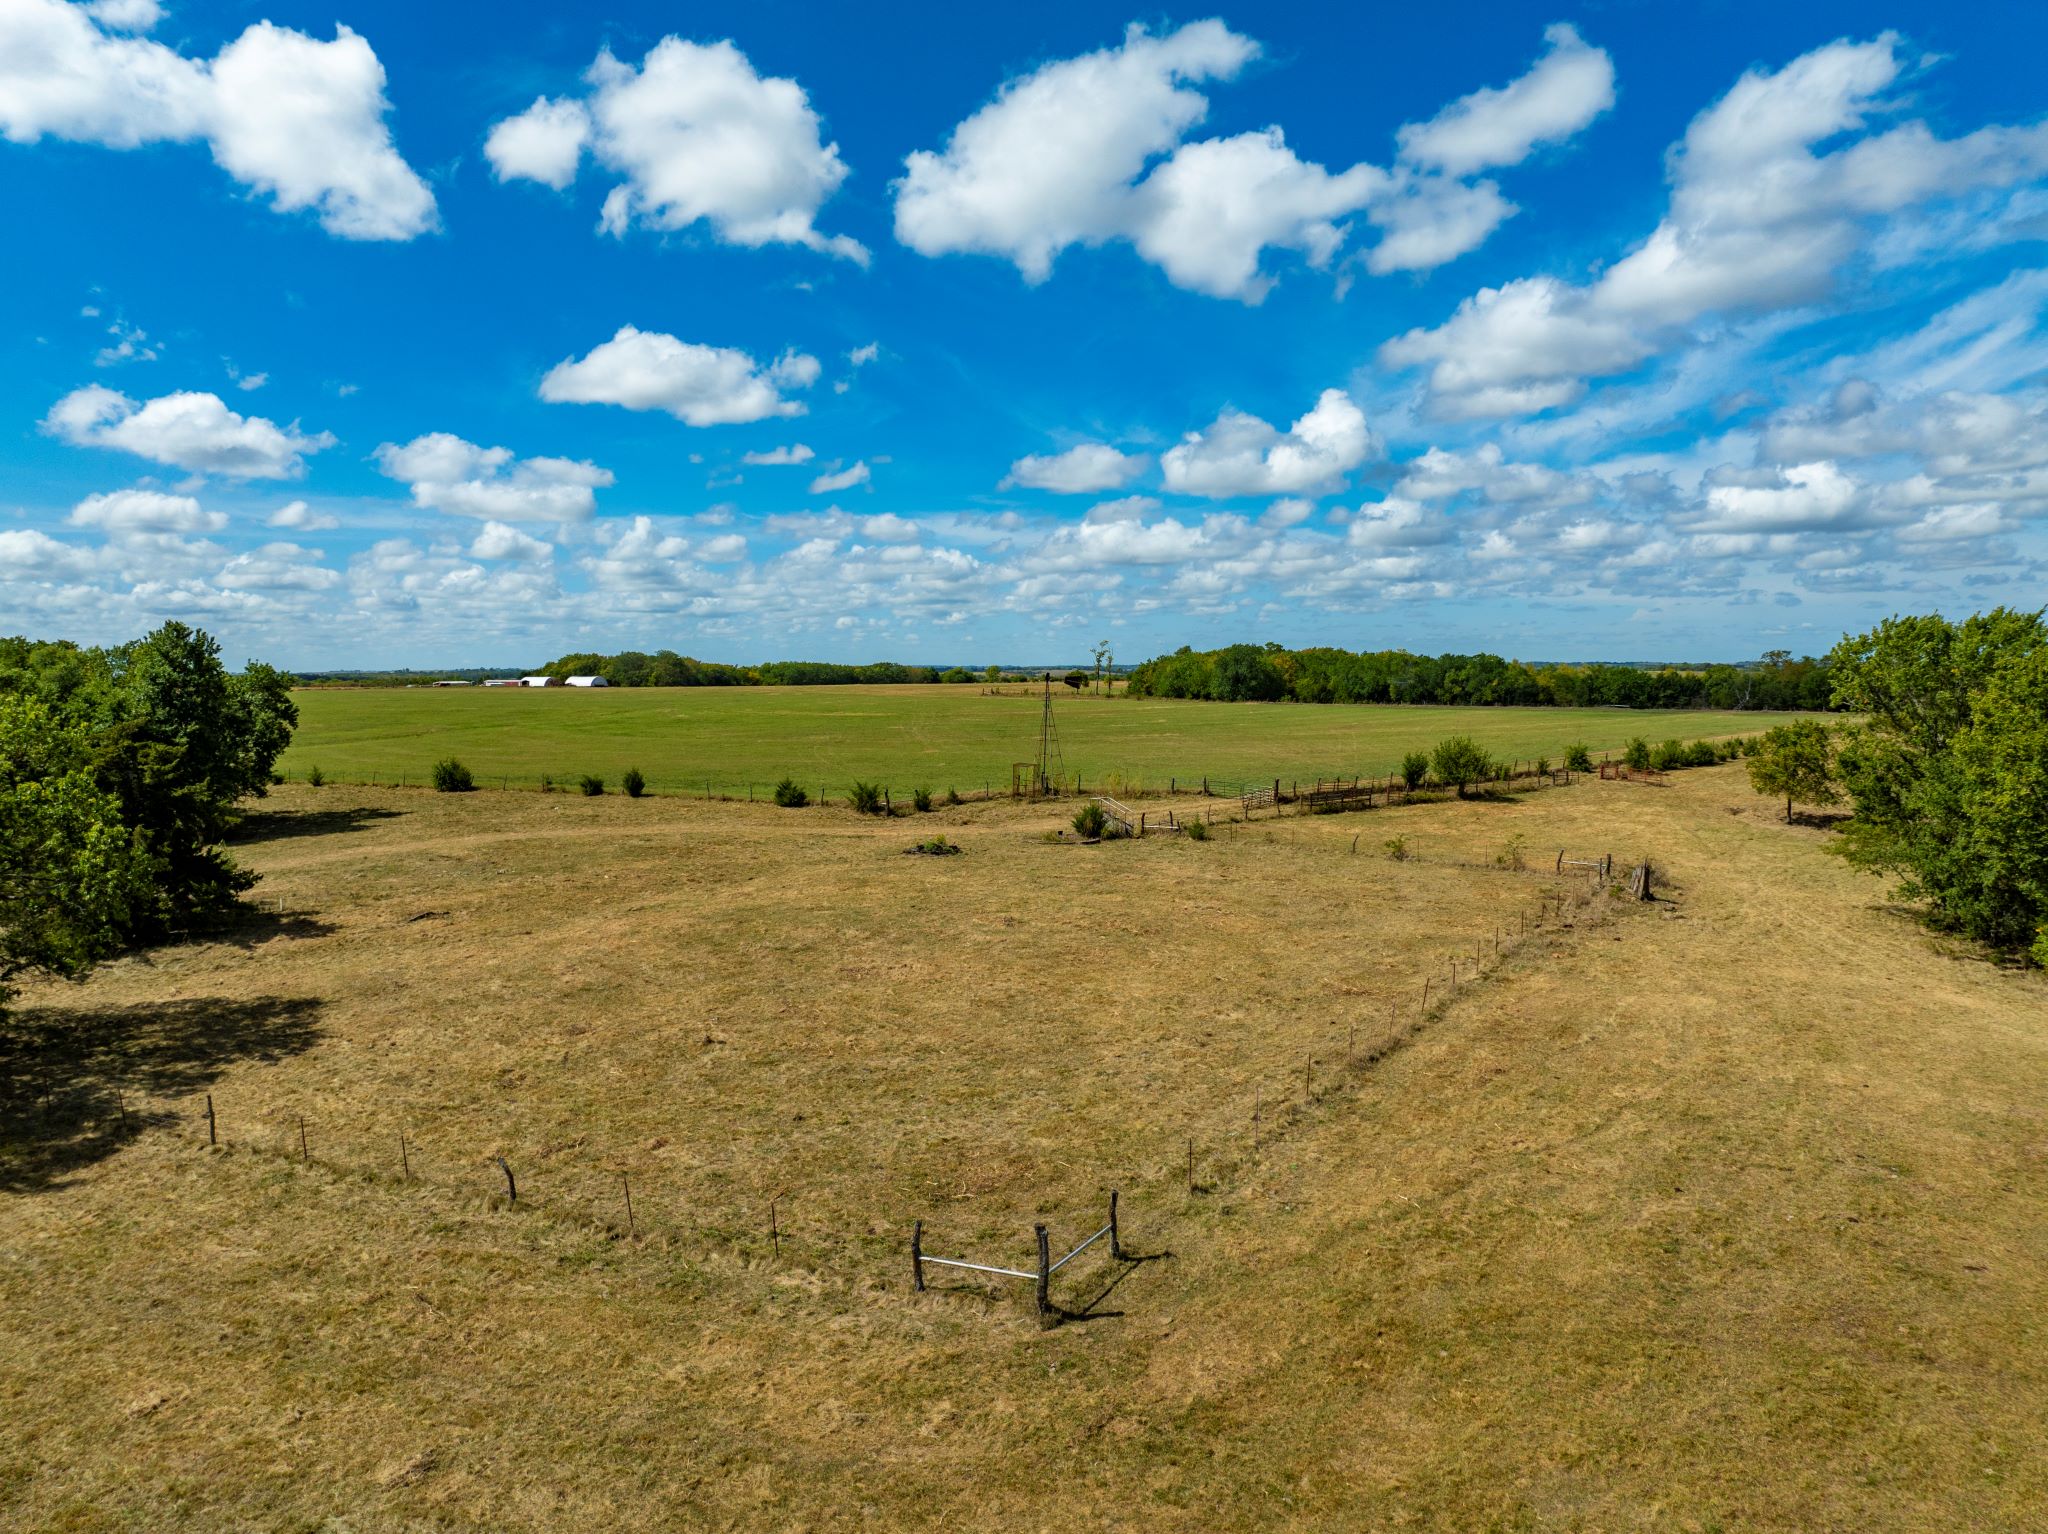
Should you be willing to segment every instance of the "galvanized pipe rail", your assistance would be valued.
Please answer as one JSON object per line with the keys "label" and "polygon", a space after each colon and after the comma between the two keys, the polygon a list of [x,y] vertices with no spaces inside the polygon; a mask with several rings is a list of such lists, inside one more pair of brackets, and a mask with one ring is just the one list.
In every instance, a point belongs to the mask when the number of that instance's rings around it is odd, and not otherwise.
{"label": "galvanized pipe rail", "polygon": [[926,1291],[924,1268],[929,1265],[943,1266],[1036,1282],[1036,1305],[1042,1324],[1051,1325],[1055,1314],[1048,1295],[1051,1276],[1104,1236],[1109,1236],[1113,1259],[1123,1261],[1126,1255],[1120,1243],[1119,1190],[1111,1189],[1108,1222],[1055,1262],[1051,1260],[1048,1233],[1044,1223],[1033,1226],[1038,1259],[1035,1271],[1018,1270],[961,1259],[927,1256],[922,1249],[922,1219],[914,1222],[911,1246],[914,1291]]}

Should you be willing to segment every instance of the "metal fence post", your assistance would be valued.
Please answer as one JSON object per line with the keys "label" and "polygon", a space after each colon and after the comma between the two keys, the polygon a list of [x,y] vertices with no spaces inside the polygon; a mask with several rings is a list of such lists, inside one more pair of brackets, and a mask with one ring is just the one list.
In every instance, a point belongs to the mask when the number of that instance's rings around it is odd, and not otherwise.
{"label": "metal fence post", "polygon": [[1052,1318],[1052,1310],[1049,1297],[1050,1265],[1048,1234],[1045,1225],[1041,1223],[1034,1226],[1038,1256],[1038,1265],[1036,1281],[1036,1303],[1042,1325],[1050,1326]]}
{"label": "metal fence post", "polygon": [[922,1222],[920,1218],[914,1222],[911,1244],[911,1255],[913,1270],[914,1292],[925,1292],[925,1287],[921,1246]]}
{"label": "metal fence post", "polygon": [[1112,1257],[1116,1260],[1123,1261],[1125,1255],[1120,1243],[1118,1215],[1119,1191],[1113,1187],[1110,1193],[1109,1220],[1109,1229]]}

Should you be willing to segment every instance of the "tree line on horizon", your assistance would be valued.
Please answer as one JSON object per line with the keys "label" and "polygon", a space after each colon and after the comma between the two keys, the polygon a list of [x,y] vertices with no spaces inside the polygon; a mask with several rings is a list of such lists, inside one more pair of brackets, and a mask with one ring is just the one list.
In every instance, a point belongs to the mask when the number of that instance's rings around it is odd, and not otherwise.
{"label": "tree line on horizon", "polygon": [[[1188,647],[1142,662],[1121,674],[1129,695],[1220,701],[1290,701],[1310,703],[1373,703],[1822,711],[1831,707],[1827,661],[1772,650],[1753,663],[1649,667],[1625,663],[1532,664],[1483,653],[1428,656],[1397,650],[1354,652],[1330,646],[1291,650],[1271,643],[1197,651]],[[666,650],[566,654],[526,674],[557,677],[600,675],[613,687],[717,687],[992,683],[1036,678],[1039,672],[991,665],[981,669],[874,662],[774,661],[748,665],[705,661]],[[394,672],[349,674],[352,685],[416,685],[422,678],[452,673]],[[1085,685],[1094,674],[1079,670],[1060,675],[1071,687]],[[453,673],[480,677],[504,672]]]}
{"label": "tree line on horizon", "polygon": [[1427,656],[1400,650],[1355,652],[1333,647],[1290,649],[1271,643],[1198,651],[1186,647],[1135,666],[1127,678],[1129,695],[1232,701],[1291,701],[1307,703],[1380,703],[1506,706],[1621,707],[1645,709],[1824,710],[1834,707],[1828,661],[1771,650],[1754,663],[1650,668],[1617,663],[1531,664],[1486,653]]}

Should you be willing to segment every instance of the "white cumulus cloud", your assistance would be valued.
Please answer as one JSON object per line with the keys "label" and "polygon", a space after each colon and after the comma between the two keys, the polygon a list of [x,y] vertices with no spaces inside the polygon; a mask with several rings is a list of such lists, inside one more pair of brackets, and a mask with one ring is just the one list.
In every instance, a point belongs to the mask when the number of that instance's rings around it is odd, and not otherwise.
{"label": "white cumulus cloud", "polygon": [[810,489],[811,494],[822,494],[833,493],[871,482],[871,471],[865,461],[856,461],[853,465],[843,470],[818,476],[811,482]]}
{"label": "white cumulus cloud", "polygon": [[749,451],[742,455],[742,463],[755,466],[774,466],[799,465],[810,461],[815,455],[813,450],[805,444],[780,445],[774,449]]}
{"label": "white cumulus cloud", "polygon": [[383,474],[409,486],[415,505],[495,522],[571,522],[590,518],[595,508],[594,490],[614,483],[611,472],[588,462],[549,457],[518,459],[505,447],[484,448],[448,433],[426,434],[404,445],[382,443],[375,454]]}
{"label": "white cumulus cloud", "polygon": [[184,535],[221,531],[229,522],[224,513],[205,511],[194,497],[139,490],[125,490],[90,496],[79,502],[67,518],[72,525],[99,529],[111,535],[138,533],[172,533]]}
{"label": "white cumulus cloud", "polygon": [[1622,373],[1684,339],[1690,327],[1712,316],[1766,313],[1826,298],[1851,260],[1878,237],[1882,219],[1917,205],[2007,186],[2048,173],[2048,125],[1985,128],[1951,141],[1937,138],[1923,121],[1897,121],[1903,102],[1887,94],[1907,68],[1900,39],[1889,32],[1867,42],[1839,41],[1814,50],[1775,71],[1752,70],[1696,118],[1667,157],[1672,190],[1665,215],[1644,240],[1587,285],[1538,274],[1480,290],[1437,328],[1413,330],[1381,347],[1381,360],[1396,366],[1424,366],[1437,412],[1464,417],[1528,414],[1572,403],[1584,393],[1587,379]]}
{"label": "white cumulus cloud", "polygon": [[848,237],[823,235],[814,227],[818,210],[848,175],[836,145],[823,141],[821,121],[797,81],[758,74],[744,53],[727,40],[705,45],[670,36],[659,41],[636,67],[602,50],[586,75],[589,91],[585,100],[539,98],[527,110],[492,127],[484,148],[499,179],[531,179],[559,189],[575,180],[585,150],[621,179],[604,200],[601,228],[620,236],[635,224],[676,231],[704,221],[726,243],[752,247],[793,243],[865,263],[866,249]]}
{"label": "white cumulus cloud", "polygon": [[1191,433],[1161,456],[1162,481],[1170,492],[1217,498],[1314,494],[1332,490],[1380,449],[1361,409],[1341,389],[1325,389],[1314,408],[1283,433],[1258,417],[1226,408],[1208,428]]}
{"label": "white cumulus cloud", "polygon": [[1418,165],[1458,175],[1518,164],[1540,145],[1560,143],[1575,135],[1613,105],[1615,76],[1611,60],[1604,51],[1586,44],[1572,25],[1560,23],[1545,29],[1546,51],[1528,73],[1504,87],[1479,90],[1452,103],[1427,122],[1403,126],[1397,135],[1402,157]]}
{"label": "white cumulus cloud", "polygon": [[804,414],[804,404],[783,398],[782,389],[807,387],[816,382],[821,367],[814,357],[792,351],[764,368],[743,351],[687,343],[662,332],[643,332],[628,324],[581,359],[566,359],[547,372],[538,389],[542,400],[564,403],[609,403],[636,410],[662,410],[692,426],[733,424]]}
{"label": "white cumulus cloud", "polygon": [[328,42],[262,20],[248,27],[211,60],[187,58],[163,44],[127,33],[153,23],[155,7],[137,0],[114,0],[89,9],[53,0],[7,0],[0,8],[0,135],[21,144],[47,136],[125,149],[152,143],[204,141],[223,170],[285,212],[313,210],[329,233],[354,240],[406,240],[433,228],[436,216],[433,194],[398,153],[386,122],[385,71],[368,42],[343,25]]}
{"label": "white cumulus cloud", "polygon": [[294,424],[282,427],[264,418],[238,414],[211,392],[178,392],[141,403],[96,384],[77,390],[57,401],[42,423],[45,431],[72,445],[111,448],[192,471],[236,478],[291,478],[303,473],[305,456],[332,446],[335,440],[329,433],[305,434]]}
{"label": "white cumulus cloud", "polygon": [[1020,487],[1046,490],[1064,494],[1098,493],[1123,487],[1144,470],[1147,459],[1142,455],[1126,454],[1104,443],[1083,443],[1060,453],[1047,455],[1028,455],[1014,462],[998,488]]}
{"label": "white cumulus cloud", "polygon": [[1550,29],[1548,50],[1529,73],[1509,86],[1468,96],[1428,123],[1403,129],[1403,149],[1390,169],[1362,162],[1334,172],[1295,154],[1279,125],[1222,138],[1183,142],[1209,110],[1200,86],[1233,80],[1260,51],[1257,43],[1210,19],[1158,35],[1134,24],[1119,46],[1048,64],[1004,84],[992,100],[956,126],[942,150],[913,152],[895,186],[897,238],[925,255],[976,252],[1007,258],[1029,282],[1044,282],[1062,250],[1126,241],[1182,288],[1258,304],[1275,281],[1263,265],[1268,250],[1294,251],[1312,268],[1326,267],[1350,236],[1349,216],[1364,212],[1387,232],[1367,263],[1375,271],[1426,269],[1473,249],[1514,210],[1491,183],[1460,179],[1480,168],[1518,163],[1539,145],[1568,139],[1612,101],[1612,63],[1568,26]]}

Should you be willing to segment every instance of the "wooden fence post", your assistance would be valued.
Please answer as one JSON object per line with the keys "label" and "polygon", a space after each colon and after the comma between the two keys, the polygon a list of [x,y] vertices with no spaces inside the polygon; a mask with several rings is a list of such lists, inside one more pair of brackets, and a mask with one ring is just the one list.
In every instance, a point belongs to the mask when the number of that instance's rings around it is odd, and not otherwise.
{"label": "wooden fence post", "polygon": [[1110,1190],[1109,1219],[1109,1230],[1113,1260],[1124,1261],[1125,1254],[1121,1246],[1118,1214],[1119,1192],[1115,1187]]}
{"label": "wooden fence post", "polygon": [[924,1279],[921,1246],[922,1222],[920,1218],[914,1222],[911,1244],[911,1256],[913,1271],[914,1292],[925,1292],[926,1287]]}
{"label": "wooden fence post", "polygon": [[492,1158],[500,1168],[506,1179],[508,1190],[508,1201],[516,1205],[517,1197],[516,1182],[513,1172],[505,1158],[501,1155]]}
{"label": "wooden fence post", "polygon": [[629,1174],[622,1170],[622,1189],[624,1197],[625,1212],[628,1221],[629,1237],[635,1237],[637,1233],[631,1201]]}
{"label": "wooden fence post", "polygon": [[405,1135],[401,1129],[399,1135],[400,1141],[402,1172],[402,1180],[409,1182],[410,1178],[408,1149]]}
{"label": "wooden fence post", "polygon": [[307,1136],[305,1122],[303,1115],[298,1115],[299,1136],[301,1141],[302,1157],[302,1163],[307,1163],[310,1159],[307,1143]]}
{"label": "wooden fence post", "polygon": [[217,1146],[217,1134],[215,1110],[213,1100],[210,1093],[206,1095],[206,1107],[209,1132],[209,1146]]}
{"label": "wooden fence post", "polygon": [[1048,1235],[1045,1225],[1041,1223],[1034,1226],[1038,1257],[1036,1284],[1036,1303],[1042,1326],[1049,1327],[1052,1323],[1052,1310],[1049,1297],[1050,1261]]}

